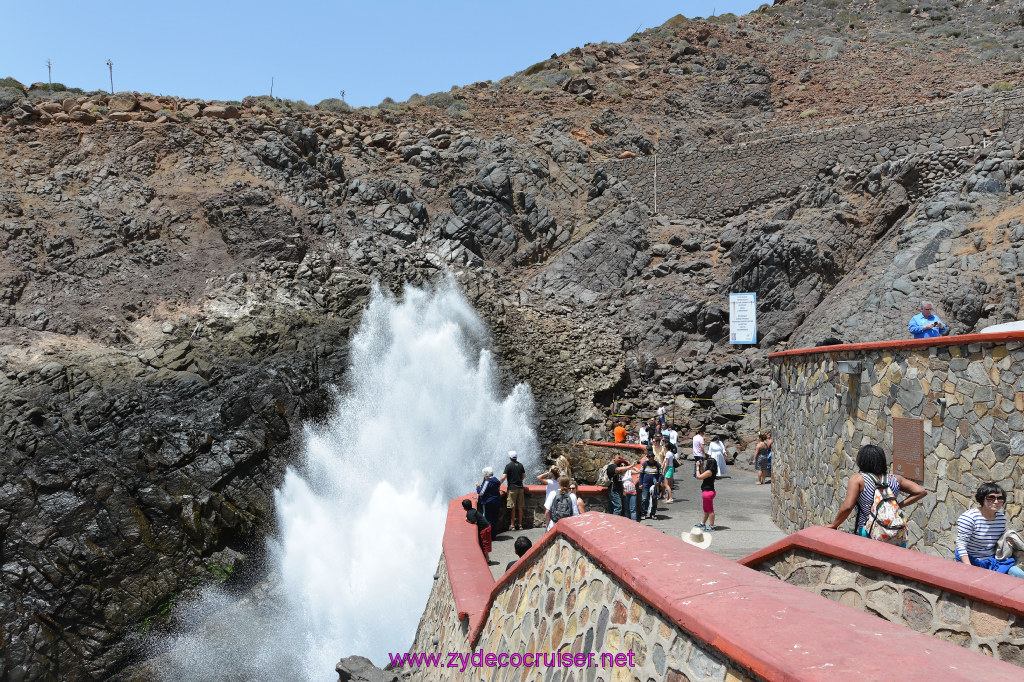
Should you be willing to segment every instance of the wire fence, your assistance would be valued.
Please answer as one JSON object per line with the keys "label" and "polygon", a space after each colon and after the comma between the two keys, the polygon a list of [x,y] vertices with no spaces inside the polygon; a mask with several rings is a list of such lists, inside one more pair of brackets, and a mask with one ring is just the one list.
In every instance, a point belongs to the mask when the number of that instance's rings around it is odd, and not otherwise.
{"label": "wire fence", "polygon": [[[742,407],[734,407],[745,405],[757,405],[758,430],[761,431],[763,404],[771,402],[767,399],[703,398],[679,395],[671,396],[671,403],[661,406],[666,408],[665,416],[668,420],[674,422],[677,409],[683,410],[687,413],[692,412],[694,408],[684,408],[676,404],[679,399],[689,401],[696,404],[696,409],[703,411],[703,418],[707,418],[717,415],[746,418],[755,416],[752,408],[748,412]],[[647,419],[658,417],[657,408],[652,408],[650,401],[613,399],[612,404],[612,418]],[[646,409],[630,413],[626,413],[621,409],[627,405],[641,405]]]}

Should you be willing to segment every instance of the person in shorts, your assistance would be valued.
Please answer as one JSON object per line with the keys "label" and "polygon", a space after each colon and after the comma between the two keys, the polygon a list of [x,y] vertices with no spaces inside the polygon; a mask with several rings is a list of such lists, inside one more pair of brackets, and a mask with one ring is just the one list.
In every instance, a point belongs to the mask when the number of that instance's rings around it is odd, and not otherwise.
{"label": "person in shorts", "polygon": [[714,531],[715,514],[714,507],[714,499],[716,495],[715,486],[718,471],[716,459],[708,454],[701,460],[697,462],[698,471],[696,477],[701,481],[703,517],[700,526],[706,531]]}
{"label": "person in shorts", "polygon": [[674,503],[673,490],[674,474],[678,456],[678,450],[674,451],[670,449],[666,451],[663,485],[663,489],[666,503]]}
{"label": "person in shorts", "polygon": [[518,462],[517,452],[513,450],[508,453],[509,461],[499,482],[507,482],[508,487],[507,498],[507,509],[511,510],[509,514],[509,523],[513,525],[514,530],[522,530],[525,501],[525,492],[524,485],[525,469],[522,464]]}
{"label": "person in shorts", "polygon": [[757,484],[765,484],[770,467],[770,457],[771,451],[767,433],[762,433],[758,435],[758,442],[755,449],[755,466],[758,476]]}
{"label": "person in shorts", "polygon": [[476,524],[478,531],[478,538],[485,560],[489,563],[489,554],[492,548],[491,525],[481,511],[474,509],[471,501],[465,498],[461,503],[466,512],[466,518],[467,522]]}

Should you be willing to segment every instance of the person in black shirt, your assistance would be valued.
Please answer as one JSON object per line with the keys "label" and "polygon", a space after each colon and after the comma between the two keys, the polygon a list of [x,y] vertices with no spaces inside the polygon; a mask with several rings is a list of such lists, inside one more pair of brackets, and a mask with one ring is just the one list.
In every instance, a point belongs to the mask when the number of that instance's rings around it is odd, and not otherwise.
{"label": "person in black shirt", "polygon": [[627,462],[623,457],[613,456],[610,461],[606,466],[606,473],[609,480],[608,492],[609,496],[609,502],[608,513],[616,515],[629,515],[624,512],[624,488],[622,478],[622,474],[629,469]]}
{"label": "person in black shirt", "polygon": [[[517,557],[521,558],[532,546],[532,542],[527,536],[518,536],[514,544],[514,549]],[[517,563],[518,559],[507,563],[506,572],[509,570]]]}
{"label": "person in black shirt", "polygon": [[701,480],[701,484],[703,507],[703,518],[700,526],[707,531],[714,531],[715,514],[713,503],[716,494],[715,483],[718,473],[717,461],[711,455],[707,455],[702,459],[697,461],[697,470],[696,478]]}
{"label": "person in black shirt", "polygon": [[464,499],[461,504],[466,511],[466,521],[477,525],[479,541],[485,559],[489,565],[489,554],[491,550],[491,526],[482,512],[473,508],[471,500]]}
{"label": "person in black shirt", "polygon": [[657,491],[662,479],[661,468],[656,458],[648,456],[643,464],[640,472],[641,496],[641,509],[640,518],[656,518],[657,510]]}
{"label": "person in black shirt", "polygon": [[500,482],[508,481],[507,504],[507,509],[511,510],[509,514],[509,523],[513,524],[513,530],[520,530],[523,525],[523,512],[525,505],[525,492],[524,485],[525,469],[522,464],[518,462],[518,456],[516,451],[509,451],[508,455],[510,460],[501,477]]}

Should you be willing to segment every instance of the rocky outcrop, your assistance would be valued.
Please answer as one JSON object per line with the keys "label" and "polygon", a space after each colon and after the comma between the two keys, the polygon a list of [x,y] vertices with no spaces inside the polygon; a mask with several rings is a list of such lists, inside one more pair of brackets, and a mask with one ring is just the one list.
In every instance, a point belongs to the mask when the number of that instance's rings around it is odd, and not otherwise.
{"label": "rocky outcrop", "polygon": [[[331,385],[343,381],[347,342],[374,282],[397,293],[404,283],[425,284],[452,273],[489,324],[504,386],[530,382],[543,446],[607,437],[612,412],[638,419],[663,404],[685,432],[701,424],[741,444],[769,422],[767,351],[837,337],[846,341],[900,338],[919,298],[933,299],[955,332],[1019,317],[1024,100],[1016,90],[1015,34],[996,9],[946,6],[941,21],[872,4],[838,29],[824,3],[790,1],[744,17],[675,18],[617,45],[591,44],[545,60],[499,83],[479,83],[405,104],[352,112],[254,96],[234,104],[131,93],[69,92],[0,80],[0,430],[0,563],[3,666],[26,679],[103,677],[130,656],[129,635],[217,565],[245,565],[269,526],[270,502],[302,422],[324,413]],[[758,293],[760,343],[743,350],[728,344],[728,292]],[[954,34],[966,22],[988,47]],[[890,64],[895,41],[904,41],[899,64]]]}
{"label": "rocky outcrop", "polygon": [[349,656],[340,660],[336,667],[339,682],[398,682],[399,676],[375,667],[370,660],[360,656]]}

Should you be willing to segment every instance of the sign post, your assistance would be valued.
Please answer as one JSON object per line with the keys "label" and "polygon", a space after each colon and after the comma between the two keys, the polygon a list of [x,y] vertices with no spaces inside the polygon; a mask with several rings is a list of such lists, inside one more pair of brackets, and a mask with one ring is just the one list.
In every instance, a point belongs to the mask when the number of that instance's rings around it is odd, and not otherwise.
{"label": "sign post", "polygon": [[729,311],[729,332],[731,344],[756,344],[757,340],[756,305],[756,293],[731,293]]}

